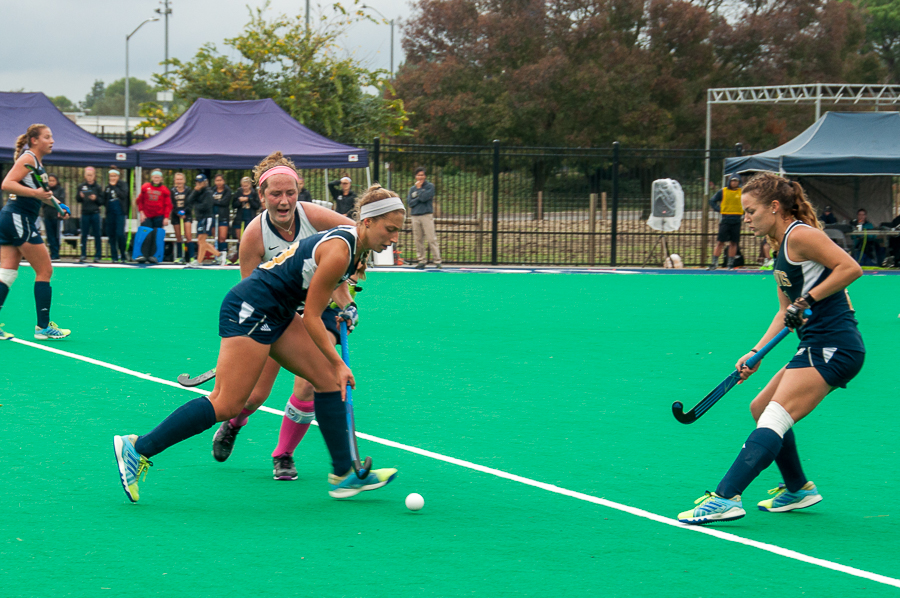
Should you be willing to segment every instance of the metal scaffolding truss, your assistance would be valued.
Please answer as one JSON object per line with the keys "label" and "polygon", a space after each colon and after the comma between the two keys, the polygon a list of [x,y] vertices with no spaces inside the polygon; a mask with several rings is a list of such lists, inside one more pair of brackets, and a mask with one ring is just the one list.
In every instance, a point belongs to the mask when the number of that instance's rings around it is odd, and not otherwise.
{"label": "metal scaffolding truss", "polygon": [[819,83],[810,84],[752,87],[710,88],[707,92],[706,154],[705,176],[707,195],[709,191],[710,156],[712,119],[711,118],[712,106],[718,104],[816,104],[815,120],[820,119],[822,102],[828,105],[843,104],[874,105],[877,111],[879,106],[895,106],[900,104],[900,85],[833,84]]}
{"label": "metal scaffolding truss", "polygon": [[822,102],[833,104],[866,104],[887,105],[900,103],[900,85],[828,84],[817,83],[813,84],[757,87],[713,88],[708,90],[707,104],[774,104],[783,103],[810,104],[814,103],[821,107]]}

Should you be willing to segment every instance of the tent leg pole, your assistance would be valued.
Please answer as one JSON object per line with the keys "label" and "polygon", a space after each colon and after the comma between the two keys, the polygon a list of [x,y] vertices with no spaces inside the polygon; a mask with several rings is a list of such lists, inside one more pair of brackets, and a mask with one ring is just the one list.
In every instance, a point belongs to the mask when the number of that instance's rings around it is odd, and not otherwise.
{"label": "tent leg pole", "polygon": [[368,165],[366,168],[367,182],[367,188],[372,186],[371,169]]}
{"label": "tent leg pole", "polygon": [[327,199],[330,195],[330,192],[328,186],[329,179],[328,170],[326,167],[324,170],[324,179],[325,193],[323,197],[327,200]]}

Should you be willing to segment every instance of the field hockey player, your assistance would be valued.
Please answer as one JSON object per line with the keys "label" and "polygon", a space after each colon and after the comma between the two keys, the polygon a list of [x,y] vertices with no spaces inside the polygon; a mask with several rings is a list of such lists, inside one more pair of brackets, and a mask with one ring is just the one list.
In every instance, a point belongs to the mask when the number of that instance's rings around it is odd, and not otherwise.
{"label": "field hockey player", "polygon": [[[59,328],[50,318],[52,293],[50,282],[53,271],[50,255],[37,227],[36,221],[43,203],[56,207],[64,220],[69,217],[69,208],[55,200],[47,185],[47,175],[41,160],[52,151],[54,140],[50,128],[41,124],[33,124],[17,139],[14,156],[15,163],[2,182],[2,190],[10,194],[9,200],[0,212],[0,307],[1,309],[18,274],[19,263],[24,256],[35,271],[34,295],[37,318],[34,334],[35,340],[57,340],[65,338],[71,334],[71,330]],[[0,340],[9,340],[14,335],[4,332],[0,323]],[[26,143],[29,149],[24,150]]]}
{"label": "field hockey player", "polygon": [[[810,506],[822,500],[817,488],[806,476],[801,467],[793,426],[810,413],[835,388],[844,388],[862,368],[865,350],[846,287],[863,274],[858,264],[819,229],[815,212],[799,184],[771,173],[756,175],[744,188],[741,200],[745,215],[744,220],[756,237],[768,237],[772,246],[780,248],[774,267],[780,307],[765,333],[752,350],[738,360],[736,366],[745,381],[758,367],[749,370],[744,364],[753,354],[786,326],[797,331],[800,341],[798,351],[788,364],[779,370],[751,403],[751,414],[758,423],[714,493],[708,492],[694,503],[699,506],[678,515],[678,521],[690,524],[735,520],[745,516],[741,496],[753,480],[775,460],[785,483],[770,491],[772,498],[759,502],[758,509],[769,512],[785,512]],[[802,313],[810,308],[812,313],[807,320]]]}
{"label": "field hockey player", "polygon": [[[347,385],[355,387],[354,375],[341,359],[321,318],[337,288],[353,274],[370,250],[381,251],[397,240],[405,218],[405,208],[396,194],[375,185],[360,199],[360,219],[356,227],[344,226],[319,233],[294,244],[255,270],[226,295],[220,311],[220,346],[215,387],[209,396],[195,399],[180,407],[147,435],[114,436],[114,447],[121,485],[131,502],[139,500],[138,481],[152,463],[148,459],[170,447],[240,413],[251,393],[270,356],[295,375],[305,378],[315,387],[314,404],[316,419],[332,459],[332,473],[328,475],[329,495],[335,498],[345,498],[386,485],[396,477],[397,469],[377,469],[361,480],[353,472],[348,436],[347,411],[343,398]],[[271,186],[291,186],[298,178],[294,168],[279,166],[267,170],[260,178],[260,185],[271,177]],[[305,318],[295,312],[305,301]]]}
{"label": "field hockey player", "polygon": [[[257,266],[272,259],[295,242],[340,225],[352,225],[353,221],[326,208],[308,202],[298,202],[298,187],[291,177],[275,177],[259,183],[259,191],[262,195],[265,211],[254,219],[245,229],[239,255],[242,279],[250,276]],[[285,408],[278,441],[272,454],[274,480],[297,480],[297,473],[293,455],[314,418],[314,390],[312,385],[302,377],[295,377],[293,391]],[[216,461],[225,462],[231,455],[237,435],[253,413],[268,399],[281,366],[270,357],[240,414],[222,423],[214,436],[212,452]],[[293,162],[278,151],[263,160],[255,169],[254,177],[258,182],[268,170],[277,167],[295,168]],[[329,307],[322,314],[323,322],[337,345],[339,334],[336,322],[340,311]]]}

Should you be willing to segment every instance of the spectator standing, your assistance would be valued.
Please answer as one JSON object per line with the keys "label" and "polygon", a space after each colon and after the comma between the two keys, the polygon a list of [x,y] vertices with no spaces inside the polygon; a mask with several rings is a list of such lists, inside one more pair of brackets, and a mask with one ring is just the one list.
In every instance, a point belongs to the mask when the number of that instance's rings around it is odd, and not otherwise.
{"label": "spectator standing", "polygon": [[426,169],[420,166],[415,172],[416,183],[408,190],[407,201],[410,210],[414,240],[417,257],[416,269],[424,269],[427,263],[426,242],[428,243],[435,264],[438,269],[442,269],[442,261],[435,230],[433,214],[433,202],[435,195],[435,186],[430,182],[426,180]]}
{"label": "spectator standing", "polygon": [[170,194],[173,206],[170,217],[176,239],[175,259],[176,263],[185,263],[190,261],[192,232],[191,227],[191,210],[188,204],[188,199],[191,192],[186,186],[186,178],[183,173],[179,172],[174,175],[174,186],[170,188]]}
{"label": "spectator standing", "polygon": [[[44,203],[41,207],[41,215],[43,220],[47,238],[47,243],[51,259],[57,262],[60,258],[60,231],[61,223],[58,210],[54,207]],[[53,174],[48,174],[48,186],[54,197],[59,203],[65,204],[66,195],[64,187],[59,184],[57,175]]]}
{"label": "spectator standing", "polygon": [[232,192],[228,185],[226,184],[222,173],[217,173],[214,178],[214,187],[212,191],[215,209],[215,215],[217,222],[217,247],[220,260],[220,265],[224,265],[226,261],[226,256],[228,247],[227,242],[231,219]]}
{"label": "spectator standing", "polygon": [[94,263],[100,263],[102,255],[101,222],[100,208],[103,201],[103,190],[96,180],[96,172],[94,168],[89,166],[84,169],[84,180],[78,187],[77,202],[82,204],[81,215],[81,253],[79,262],[86,262],[88,236],[93,232],[95,242]]}
{"label": "spectator standing", "polygon": [[260,200],[257,192],[253,187],[251,177],[243,177],[241,180],[241,186],[239,190],[234,193],[234,199],[232,205],[235,209],[235,217],[232,225],[234,237],[238,240],[238,248],[234,255],[229,258],[232,263],[238,263],[238,259],[240,243],[244,231],[257,215],[260,209]]}
{"label": "spectator standing", "polygon": [[305,187],[305,181],[303,176],[300,175],[298,184],[299,190],[298,189],[297,201],[312,202],[312,198],[310,193]]}
{"label": "spectator standing", "polygon": [[[137,204],[141,226],[152,229],[163,228],[169,225],[169,216],[172,210],[172,203],[169,189],[163,183],[163,176],[161,171],[157,169],[152,171],[150,182],[142,185],[140,193],[137,199]],[[143,248],[136,247],[134,253],[139,254],[135,261],[141,263],[148,261],[152,263],[157,263],[156,255],[156,232],[152,231],[148,236],[149,240],[146,253]]]}
{"label": "spectator standing", "polygon": [[740,176],[734,175],[729,179],[728,186],[718,191],[709,201],[709,205],[716,211],[721,214],[716,244],[709,270],[714,270],[718,268],[719,259],[726,244],[728,245],[728,253],[727,266],[729,270],[733,269],[740,239],[743,216],[743,210],[741,202]]}
{"label": "spectator standing", "polygon": [[824,210],[822,214],[819,218],[819,221],[823,224],[837,224],[838,220],[834,214],[833,214],[831,206],[825,206]]}
{"label": "spectator standing", "polygon": [[119,170],[111,169],[108,173],[108,184],[105,188],[103,194],[106,211],[106,229],[112,262],[119,262],[124,263],[126,259],[126,239],[125,226],[127,215],[127,208],[130,204],[130,197],[127,183],[122,179]]}
{"label": "spectator standing", "polygon": [[198,174],[195,179],[194,190],[188,198],[188,205],[192,211],[197,222],[197,253],[196,264],[201,267],[207,254],[214,257],[219,257],[220,252],[206,241],[210,234],[215,234],[214,223],[214,201],[213,194],[209,186],[207,177],[202,174]]}
{"label": "spectator standing", "polygon": [[341,215],[346,215],[353,211],[355,207],[357,197],[355,193],[351,188],[351,178],[345,174],[339,180],[333,181],[328,183],[328,188],[335,204],[334,210]]}

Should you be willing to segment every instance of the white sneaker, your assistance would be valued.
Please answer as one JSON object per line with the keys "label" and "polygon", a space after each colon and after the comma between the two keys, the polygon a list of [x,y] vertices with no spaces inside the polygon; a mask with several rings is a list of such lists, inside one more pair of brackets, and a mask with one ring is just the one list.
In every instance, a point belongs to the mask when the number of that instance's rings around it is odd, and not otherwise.
{"label": "white sneaker", "polygon": [[65,338],[71,334],[71,330],[59,328],[57,324],[51,321],[47,328],[41,329],[37,326],[35,326],[35,331],[34,338],[37,340],[59,340]]}

